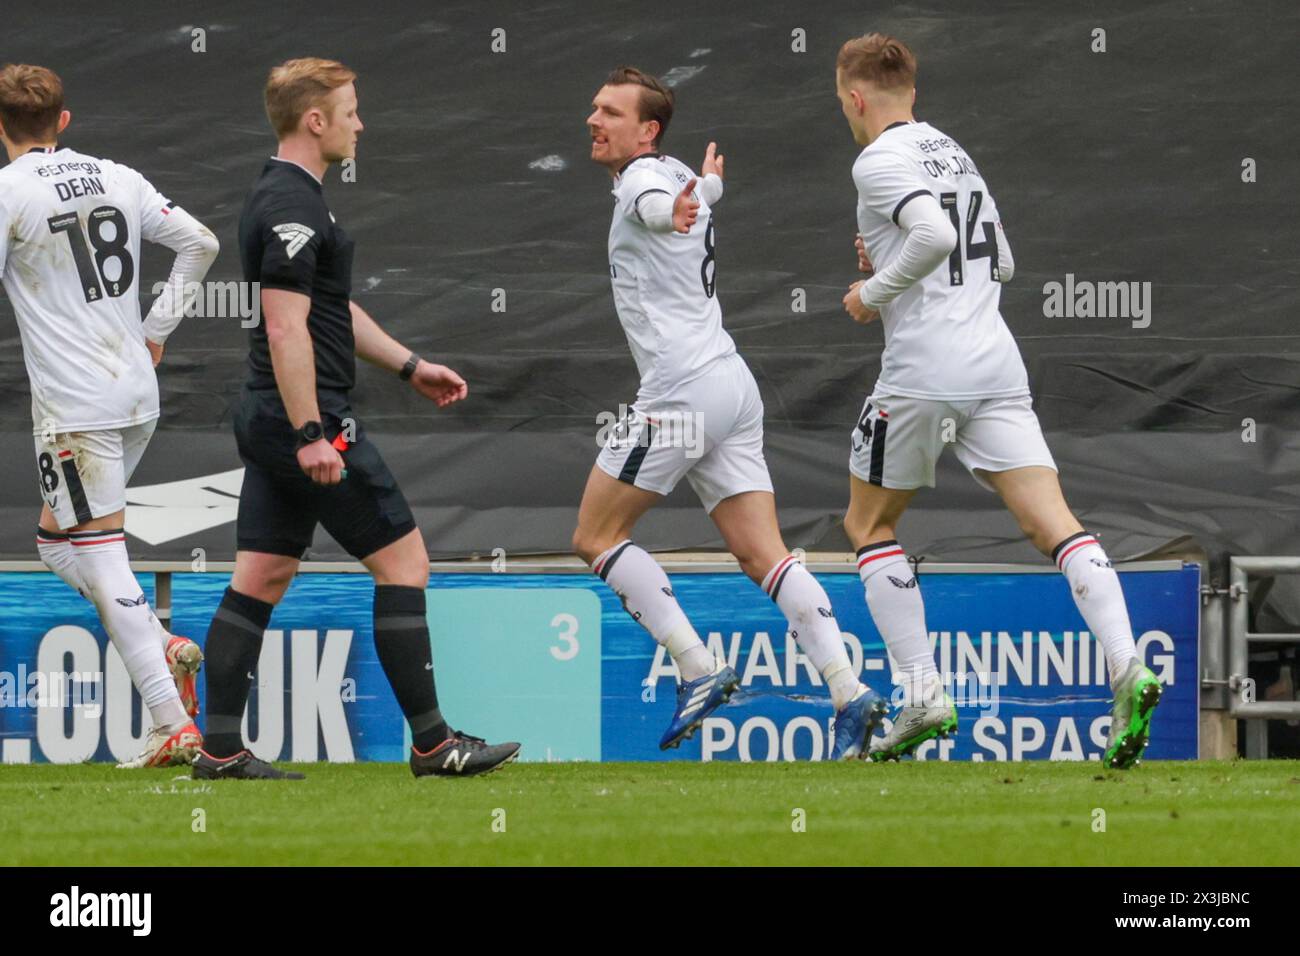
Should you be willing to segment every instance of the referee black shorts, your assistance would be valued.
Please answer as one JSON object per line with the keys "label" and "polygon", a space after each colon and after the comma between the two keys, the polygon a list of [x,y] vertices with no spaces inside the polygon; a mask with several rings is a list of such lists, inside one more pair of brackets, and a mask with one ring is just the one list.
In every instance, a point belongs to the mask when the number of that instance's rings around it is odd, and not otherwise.
{"label": "referee black shorts", "polygon": [[[316,484],[301,470],[296,457],[296,438],[277,391],[243,389],[234,418],[234,430],[245,473],[237,516],[237,549],[300,558],[311,543],[318,522],[351,555],[360,560],[409,534],[417,526],[408,503],[379,452],[357,421],[350,446],[341,453],[348,476],[335,486]],[[324,390],[319,394],[321,418],[327,440],[333,440],[344,430],[344,420],[355,421],[344,395],[330,397]]]}

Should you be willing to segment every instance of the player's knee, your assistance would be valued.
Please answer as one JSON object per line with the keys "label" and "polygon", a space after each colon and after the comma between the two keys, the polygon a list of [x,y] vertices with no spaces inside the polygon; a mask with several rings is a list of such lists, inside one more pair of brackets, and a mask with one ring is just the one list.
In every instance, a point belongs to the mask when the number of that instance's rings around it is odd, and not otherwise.
{"label": "player's knee", "polygon": [[739,551],[732,554],[738,562],[743,573],[752,580],[761,582],[765,572],[759,568],[759,562],[753,552]]}
{"label": "player's knee", "polygon": [[417,530],[363,559],[363,563],[373,576],[376,584],[423,588],[427,586],[430,572],[428,553],[422,536]]}
{"label": "player's knee", "polygon": [[1058,521],[1045,521],[1035,516],[1023,516],[1018,519],[1018,523],[1023,534],[1040,553],[1050,556],[1054,546],[1073,532],[1065,530],[1071,525]]}
{"label": "player's knee", "polygon": [[294,577],[294,572],[287,569],[276,569],[264,580],[263,595],[258,598],[274,605],[281,600],[291,584]]}
{"label": "player's knee", "polygon": [[240,565],[237,558],[236,569],[231,581],[231,587],[239,593],[269,604],[278,604],[291,584],[296,572],[296,562],[282,565],[278,562],[271,562],[252,568]]}
{"label": "player's knee", "polygon": [[414,581],[413,586],[427,587],[430,574],[430,563],[427,552],[422,546],[411,562],[411,574]]}
{"label": "player's knee", "polygon": [[587,564],[591,564],[606,548],[601,547],[601,538],[580,525],[573,532],[571,543],[573,552]]}
{"label": "player's knee", "polygon": [[747,549],[742,546],[733,551],[733,555],[737,560],[743,573],[753,581],[760,584],[772,568],[786,557],[789,553],[783,546],[779,546],[775,549],[770,548],[766,549],[757,548]]}
{"label": "player's knee", "polygon": [[884,540],[895,536],[892,524],[875,515],[861,515],[851,511],[844,517],[844,526],[846,534],[855,549],[876,540]]}
{"label": "player's knee", "polygon": [[761,585],[767,574],[771,570],[771,566],[765,566],[765,562],[762,562],[751,559],[746,561],[741,562],[741,568],[748,578],[756,584]]}
{"label": "player's knee", "polygon": [[276,605],[282,599],[292,580],[292,575],[280,577],[269,577],[256,582],[242,582],[235,590],[244,595],[269,604]]}
{"label": "player's knee", "polygon": [[1046,534],[1042,526],[1035,522],[1021,520],[1019,524],[1022,533],[1036,549],[1043,553],[1050,553],[1051,545],[1046,542]]}

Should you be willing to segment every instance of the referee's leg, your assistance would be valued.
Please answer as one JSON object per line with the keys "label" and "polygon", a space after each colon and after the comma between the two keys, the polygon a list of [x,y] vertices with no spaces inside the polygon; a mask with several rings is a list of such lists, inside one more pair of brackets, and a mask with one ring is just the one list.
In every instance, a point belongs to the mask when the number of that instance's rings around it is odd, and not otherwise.
{"label": "referee's leg", "polygon": [[236,523],[237,550],[234,574],[211,621],[205,645],[206,700],[205,753],[219,760],[234,757],[246,748],[242,735],[242,722],[263,640],[274,606],[281,600],[298,569],[301,556],[311,542],[316,523],[315,506],[304,492],[304,481],[288,482],[275,471],[247,458]]}
{"label": "referee's leg", "polygon": [[242,720],[251,688],[252,676],[261,653],[263,637],[275,605],[280,601],[297,571],[299,558],[244,549],[236,552],[235,571],[210,624],[205,645],[206,702],[205,751],[214,758],[232,757],[245,749],[242,733]]}
{"label": "referee's leg", "polygon": [[375,580],[374,611],[374,636],[377,656],[411,730],[413,747],[426,754],[445,741],[451,733],[438,705],[426,611],[426,591],[429,575],[429,560],[421,532],[416,528],[360,559]]}

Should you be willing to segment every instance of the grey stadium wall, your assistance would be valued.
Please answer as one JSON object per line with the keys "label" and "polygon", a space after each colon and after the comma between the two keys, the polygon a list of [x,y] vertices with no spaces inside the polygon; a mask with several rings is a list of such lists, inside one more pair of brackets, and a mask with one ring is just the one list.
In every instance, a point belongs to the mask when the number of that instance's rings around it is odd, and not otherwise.
{"label": "grey stadium wall", "polygon": [[[353,295],[403,342],[462,371],[470,383],[470,400],[441,413],[374,369],[362,369],[354,406],[401,480],[434,557],[567,551],[582,486],[596,453],[597,415],[634,399],[637,375],[613,311],[604,250],[610,212],[609,179],[586,158],[589,100],[609,68],[626,62],[674,79],[679,103],[664,149],[696,166],[711,138],[727,157],[727,193],[717,212],[717,282],[726,325],[758,378],[766,405],[767,450],[789,545],[842,551],[849,431],[879,369],[882,331],[853,324],[839,304],[855,273],[853,145],[833,95],[833,59],[841,41],[873,28],[901,36],[920,57],[917,114],[961,141],[996,194],[1018,265],[1001,305],[1029,367],[1036,405],[1073,507],[1117,559],[1201,549],[1211,556],[1300,552],[1296,176],[1297,5],[1278,2],[854,4],[720,3],[224,4],[199,12],[157,2],[7,8],[2,60],[46,64],[63,75],[74,120],[63,142],[134,166],[216,232],[224,246],[209,280],[239,279],[236,224],[244,194],[274,145],[260,105],[266,69],[293,55],[335,56],[358,71],[363,132],[354,184],[328,178],[327,200],[357,243]],[[130,543],[136,559],[230,558],[234,543],[230,489],[213,476],[238,468],[229,412],[244,374],[245,336],[236,319],[190,318],[171,341],[160,374],[164,417],[133,483],[132,502],[158,508],[164,530]],[[950,561],[1038,561],[1009,516],[948,457],[901,527],[910,551]],[[7,454],[0,458],[0,557],[29,559],[38,500],[24,368],[9,301],[0,298],[0,387]],[[1150,283],[1151,321],[1045,316],[1045,284],[1076,280]],[[713,549],[722,543],[685,484],[637,529],[650,549]],[[169,252],[145,249],[142,290],[165,277]],[[341,558],[339,547],[319,531],[311,557]],[[1257,182],[1242,182],[1244,159],[1257,163]],[[193,50],[194,24],[205,28],[205,52]],[[1093,52],[1094,28],[1106,30],[1106,52]],[[495,28],[504,29],[505,53],[490,50]],[[185,502],[207,514],[170,518]],[[496,289],[505,290],[505,312],[492,311]],[[806,312],[791,310],[797,289],[806,295]]]}

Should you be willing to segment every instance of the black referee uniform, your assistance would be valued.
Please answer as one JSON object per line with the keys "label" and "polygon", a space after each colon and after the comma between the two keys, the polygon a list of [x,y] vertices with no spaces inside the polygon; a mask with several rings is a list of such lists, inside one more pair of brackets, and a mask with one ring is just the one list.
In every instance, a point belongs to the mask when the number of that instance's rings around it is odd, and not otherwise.
{"label": "black referee uniform", "polygon": [[234,416],[235,437],[246,469],[237,518],[237,548],[299,558],[311,544],[316,524],[322,525],[347,552],[359,560],[409,534],[417,525],[396,481],[350,407],[349,393],[355,383],[354,338],[349,304],[354,243],[329,212],[318,180],[296,163],[271,158],[247,198],[238,230],[244,279],[265,289],[282,289],[311,297],[308,326],[314,350],[317,397],[325,437],[341,451],[347,477],[333,487],[314,483],[302,470],[295,455],[300,445],[277,388],[264,321],[250,331],[249,374]]}
{"label": "black referee uniform", "polygon": [[[312,481],[298,463],[299,436],[288,416],[275,377],[265,325],[259,322],[250,331],[249,372],[234,415],[234,431],[245,471],[237,518],[236,578],[256,560],[240,555],[265,554],[300,560],[320,523],[355,559],[363,560],[416,531],[416,522],[394,478],[350,407],[349,394],[355,382],[355,341],[350,296],[354,244],[329,212],[319,180],[299,164],[273,157],[266,164],[245,203],[238,229],[244,279],[257,287],[298,293],[309,297],[307,327],[313,347],[316,395],[323,435],[341,453],[346,473],[339,484],[325,485]],[[450,729],[438,706],[427,617],[427,563],[422,562],[409,584],[375,582],[373,613],[375,653],[411,730],[410,770],[417,776],[469,776],[493,771],[517,758],[518,742],[494,743]],[[237,591],[231,582],[213,616],[206,642],[207,721],[204,745],[191,766],[194,779],[281,779],[297,777],[256,758],[242,741],[242,720],[273,604],[257,595],[279,598],[279,581]],[[413,352],[407,367],[420,367]]]}

